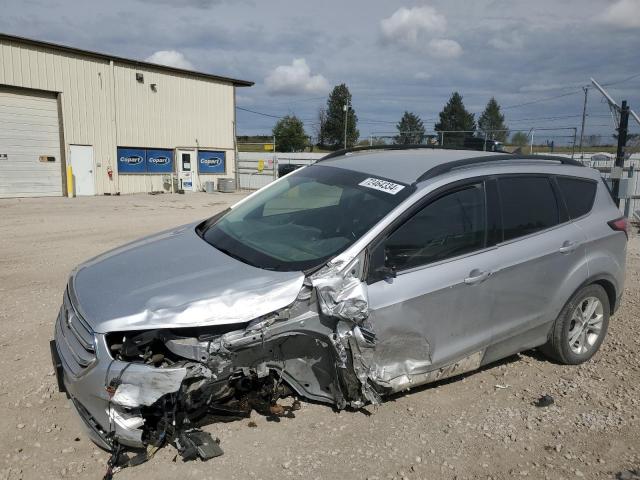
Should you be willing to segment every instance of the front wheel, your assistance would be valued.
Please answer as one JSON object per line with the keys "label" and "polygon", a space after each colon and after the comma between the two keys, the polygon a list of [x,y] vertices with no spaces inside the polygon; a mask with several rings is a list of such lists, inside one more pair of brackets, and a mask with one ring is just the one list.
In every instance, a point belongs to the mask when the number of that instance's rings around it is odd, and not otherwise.
{"label": "front wheel", "polygon": [[560,313],[554,324],[549,341],[541,349],[544,354],[557,361],[564,364],[580,364],[587,361],[596,353],[603,341],[607,331],[610,313],[609,299],[604,289],[599,285],[594,284],[582,288],[573,296]]}

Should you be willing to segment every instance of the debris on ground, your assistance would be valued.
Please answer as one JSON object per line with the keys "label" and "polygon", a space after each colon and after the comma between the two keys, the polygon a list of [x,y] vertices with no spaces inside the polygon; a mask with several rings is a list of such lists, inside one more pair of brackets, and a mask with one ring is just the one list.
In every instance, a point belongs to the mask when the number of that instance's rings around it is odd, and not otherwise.
{"label": "debris on ground", "polygon": [[538,398],[534,403],[535,406],[541,408],[548,407],[554,404],[554,399],[552,396],[545,394]]}
{"label": "debris on ground", "polygon": [[191,461],[199,458],[204,461],[220,456],[224,453],[219,444],[220,440],[217,438],[215,439],[207,432],[195,429],[195,430],[182,431],[175,440],[175,445],[184,462]]}
{"label": "debris on ground", "polygon": [[640,468],[636,469],[619,472],[615,475],[616,480],[640,480]]}

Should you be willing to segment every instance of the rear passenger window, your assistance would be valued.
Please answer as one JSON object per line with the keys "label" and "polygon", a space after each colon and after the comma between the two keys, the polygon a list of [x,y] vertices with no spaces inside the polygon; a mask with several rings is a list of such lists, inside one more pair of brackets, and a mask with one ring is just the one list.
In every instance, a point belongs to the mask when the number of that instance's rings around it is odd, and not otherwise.
{"label": "rear passenger window", "polygon": [[498,183],[502,210],[503,230],[503,240],[505,241],[534,233],[559,224],[559,211],[555,195],[549,177],[524,176],[522,177],[512,177],[500,178]]}
{"label": "rear passenger window", "polygon": [[564,177],[557,177],[557,182],[568,209],[568,212],[571,219],[574,219],[586,214],[591,210],[594,200],[597,186],[596,182],[583,179]]}

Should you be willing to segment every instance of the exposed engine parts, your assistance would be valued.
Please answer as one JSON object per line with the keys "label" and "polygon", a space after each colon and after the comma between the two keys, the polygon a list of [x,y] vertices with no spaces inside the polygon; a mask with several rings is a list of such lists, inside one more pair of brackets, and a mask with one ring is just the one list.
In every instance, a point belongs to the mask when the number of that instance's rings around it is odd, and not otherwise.
{"label": "exposed engine parts", "polygon": [[[212,327],[162,329],[110,333],[105,339],[113,360],[105,385],[109,398],[110,437],[114,453],[122,447],[145,448],[135,462],[150,458],[157,449],[169,444],[174,445],[185,460],[200,458],[204,460],[223,454],[217,441],[198,429],[205,424],[249,417],[252,411],[273,418],[294,416],[294,411],[300,408],[299,397],[330,404],[339,409],[349,407],[358,409],[369,403],[379,403],[383,395],[475,368],[482,354],[474,354],[466,360],[426,375],[413,363],[379,366],[376,360],[376,332],[369,319],[367,285],[362,281],[363,261],[359,256],[347,265],[326,267],[305,280],[295,302],[287,307],[244,324],[219,325]],[[277,401],[291,395],[295,400],[291,406],[280,405]],[[115,458],[111,467],[132,465]]]}
{"label": "exposed engine parts", "polygon": [[[252,411],[270,417],[292,417],[300,405],[298,396],[332,404],[339,408],[350,406],[359,408],[366,403],[379,401],[380,394],[370,382],[372,350],[376,335],[366,322],[367,306],[366,285],[359,279],[362,269],[361,260],[357,259],[344,268],[323,269],[305,281],[296,300],[292,305],[242,325],[118,332],[107,335],[106,341],[113,360],[105,381],[105,388],[109,396],[110,438],[114,455],[110,464],[110,471],[149,459],[157,449],[169,444],[174,445],[185,460],[213,458],[223,453],[218,444],[197,428],[208,423],[249,417]],[[122,454],[122,447],[136,448],[147,447],[132,460]],[[291,396],[295,397],[291,406],[279,405],[278,400]]]}

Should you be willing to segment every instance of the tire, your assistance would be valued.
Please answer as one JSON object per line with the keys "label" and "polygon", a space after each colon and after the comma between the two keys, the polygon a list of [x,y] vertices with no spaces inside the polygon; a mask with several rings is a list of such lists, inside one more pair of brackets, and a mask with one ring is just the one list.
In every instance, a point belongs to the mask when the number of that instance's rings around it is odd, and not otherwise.
{"label": "tire", "polygon": [[604,339],[608,328],[610,313],[610,306],[608,297],[604,289],[599,285],[593,284],[582,288],[574,294],[562,310],[554,323],[548,343],[541,347],[541,351],[548,357],[562,364],[575,365],[588,361],[598,350]]}

